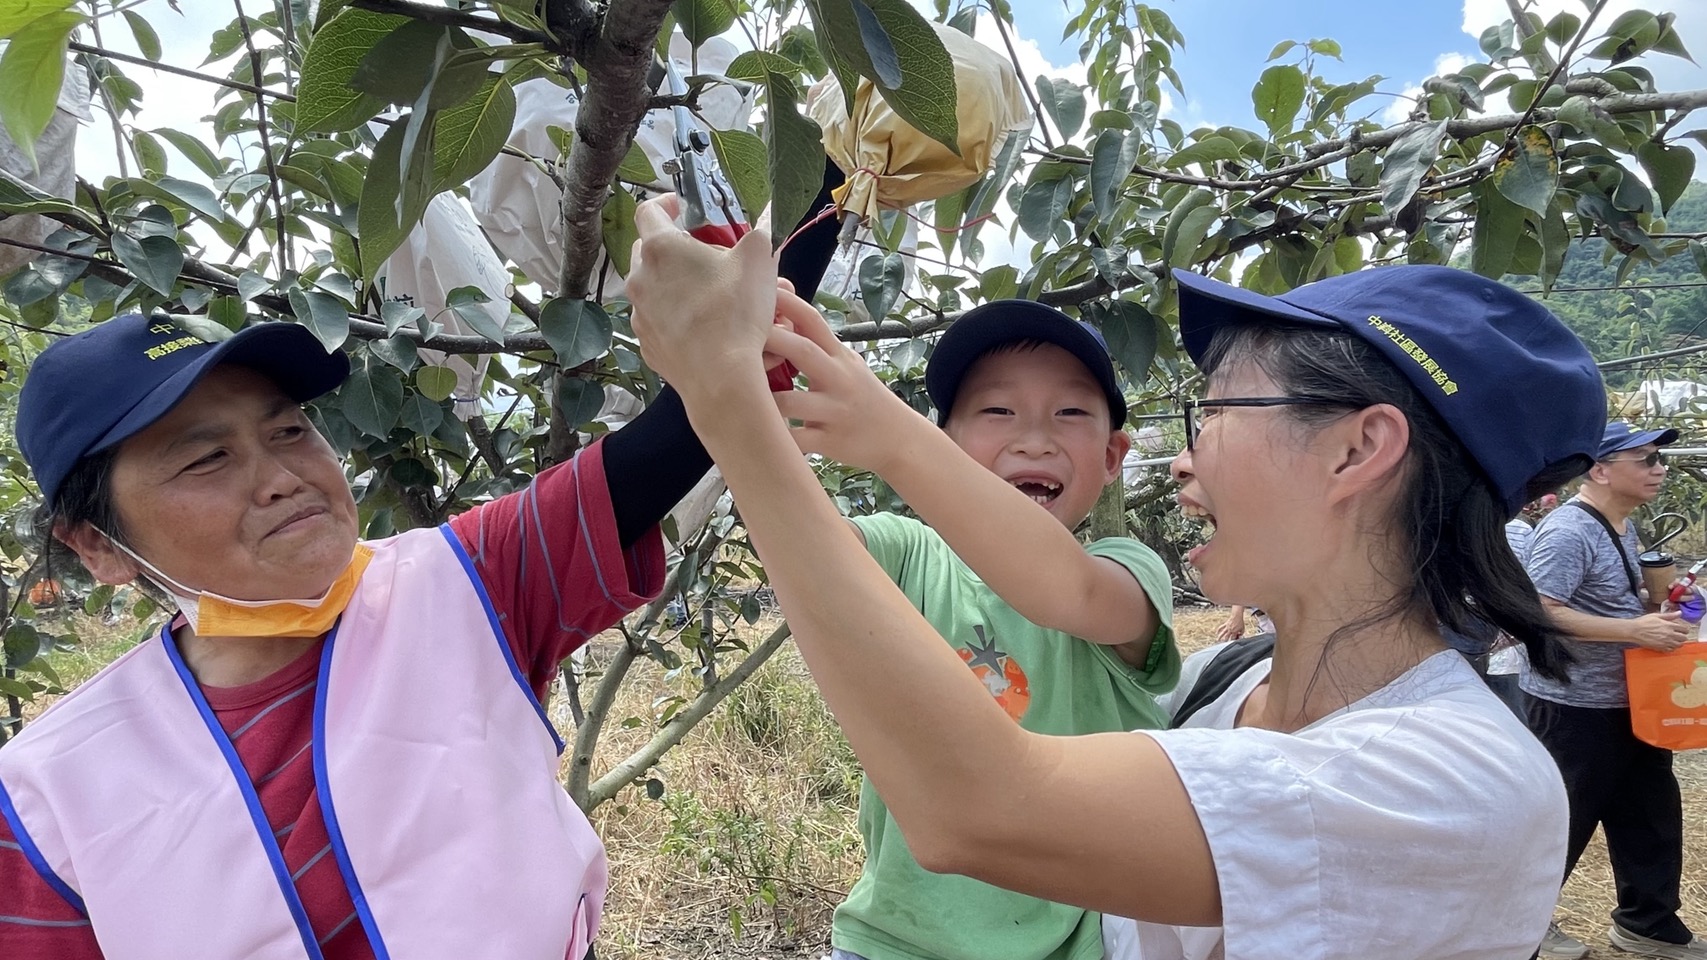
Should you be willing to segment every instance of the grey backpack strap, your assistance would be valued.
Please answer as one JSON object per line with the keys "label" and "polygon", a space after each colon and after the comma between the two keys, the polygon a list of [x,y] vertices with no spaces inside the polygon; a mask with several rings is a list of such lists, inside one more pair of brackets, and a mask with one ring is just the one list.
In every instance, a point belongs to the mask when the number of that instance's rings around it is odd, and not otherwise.
{"label": "grey backpack strap", "polygon": [[1183,698],[1170,723],[1170,728],[1179,729],[1195,714],[1227,692],[1236,680],[1255,664],[1272,657],[1275,641],[1274,634],[1262,634],[1254,637],[1230,642],[1219,651],[1199,675],[1193,687]]}

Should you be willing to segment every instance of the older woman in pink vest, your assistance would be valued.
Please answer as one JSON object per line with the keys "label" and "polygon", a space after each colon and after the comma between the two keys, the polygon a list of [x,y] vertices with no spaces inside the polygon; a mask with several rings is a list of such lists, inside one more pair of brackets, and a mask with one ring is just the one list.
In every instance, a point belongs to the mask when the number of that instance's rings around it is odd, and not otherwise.
{"label": "older woman in pink vest", "polygon": [[296,324],[262,323],[212,345],[165,320],[130,315],[54,343],[32,367],[20,401],[16,433],[49,508],[52,532],[105,584],[145,579],[177,600],[177,615],[157,634],[54,705],[0,752],[0,955],[12,960],[107,958],[583,958],[596,933],[607,880],[603,846],[558,783],[560,741],[540,703],[563,657],[661,588],[664,556],[655,523],[710,465],[672,392],[632,423],[513,492],[439,526],[363,542],[343,466],[301,407],[344,381],[348,363]]}

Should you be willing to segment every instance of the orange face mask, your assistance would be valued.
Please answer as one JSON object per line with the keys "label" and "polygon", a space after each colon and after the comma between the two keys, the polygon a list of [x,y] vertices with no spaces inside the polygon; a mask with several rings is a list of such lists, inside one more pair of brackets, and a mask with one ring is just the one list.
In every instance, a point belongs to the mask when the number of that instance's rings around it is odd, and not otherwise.
{"label": "orange face mask", "polygon": [[364,572],[373,555],[372,549],[364,544],[357,544],[350,562],[320,598],[301,600],[240,600],[186,587],[164,574],[151,564],[115,540],[114,545],[144,567],[151,579],[176,600],[179,611],[197,635],[212,637],[312,637],[326,633],[347,607]]}

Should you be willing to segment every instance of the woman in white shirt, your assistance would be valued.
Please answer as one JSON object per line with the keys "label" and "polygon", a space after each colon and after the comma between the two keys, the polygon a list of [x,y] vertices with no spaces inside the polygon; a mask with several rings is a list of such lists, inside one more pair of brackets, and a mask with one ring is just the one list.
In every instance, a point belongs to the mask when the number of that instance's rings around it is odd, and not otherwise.
{"label": "woman in white shirt", "polygon": [[[1564,859],[1566,799],[1553,761],[1438,633],[1480,617],[1523,640],[1536,670],[1558,671],[1556,635],[1502,538],[1502,525],[1526,501],[1588,467],[1602,429],[1605,396],[1590,355],[1538,304],[1496,283],[1443,267],[1390,267],[1333,278],[1272,298],[1178,273],[1185,347],[1208,375],[1208,398],[1189,404],[1188,447],[1172,466],[1185,512],[1215,524],[1214,537],[1190,555],[1207,597],[1259,604],[1277,624],[1273,659],[1257,662],[1181,729],[1073,737],[1036,736],[1015,726],[861,548],[798,453],[799,446],[867,467],[908,455],[884,389],[809,307],[775,290],[763,238],[726,251],[697,246],[670,222],[670,202],[643,205],[631,294],[647,360],[683,394],[694,425],[726,474],[813,675],[921,865],[1103,912],[1112,956],[1156,958],[1525,958],[1539,941],[1552,911]],[[999,482],[966,494],[967,509],[984,511],[1018,563],[1047,564],[1044,511]],[[810,392],[766,396],[761,351],[793,361],[811,382]],[[799,424],[792,438],[774,408]],[[769,327],[774,310],[794,328]]]}

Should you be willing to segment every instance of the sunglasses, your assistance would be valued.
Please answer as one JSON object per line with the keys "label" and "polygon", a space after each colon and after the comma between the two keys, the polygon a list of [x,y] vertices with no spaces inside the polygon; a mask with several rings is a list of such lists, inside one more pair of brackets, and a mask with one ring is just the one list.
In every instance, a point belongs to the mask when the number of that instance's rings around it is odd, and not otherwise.
{"label": "sunglasses", "polygon": [[1657,450],[1642,457],[1609,458],[1599,461],[1603,463],[1618,463],[1622,462],[1639,463],[1645,468],[1650,469],[1662,463],[1664,459],[1664,452]]}
{"label": "sunglasses", "polygon": [[1182,404],[1185,433],[1186,449],[1191,450],[1199,433],[1203,410],[1229,407],[1258,408],[1301,405],[1328,406],[1348,406],[1342,401],[1316,396],[1301,395],[1293,396],[1198,399],[1185,399]]}

